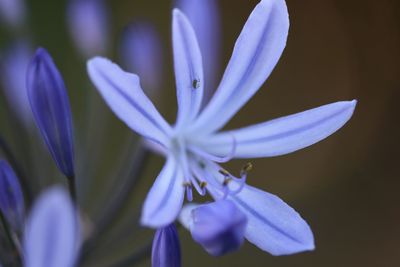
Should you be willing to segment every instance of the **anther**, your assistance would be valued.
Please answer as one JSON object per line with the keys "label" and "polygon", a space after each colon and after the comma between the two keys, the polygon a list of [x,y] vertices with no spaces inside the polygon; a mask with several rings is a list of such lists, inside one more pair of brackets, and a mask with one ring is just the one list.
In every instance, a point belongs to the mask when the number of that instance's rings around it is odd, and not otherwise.
{"label": "anther", "polygon": [[200,86],[200,80],[198,79],[194,79],[192,82],[192,86],[194,89],[198,89]]}
{"label": "anther", "polygon": [[203,181],[200,183],[200,188],[203,189],[207,186],[207,182]]}
{"label": "anther", "polygon": [[246,174],[253,169],[253,164],[250,162],[246,163],[242,168],[241,173],[242,177],[245,173]]}
{"label": "anther", "polygon": [[229,176],[230,174],[227,170],[223,169],[220,169],[219,172],[221,174],[224,176]]}

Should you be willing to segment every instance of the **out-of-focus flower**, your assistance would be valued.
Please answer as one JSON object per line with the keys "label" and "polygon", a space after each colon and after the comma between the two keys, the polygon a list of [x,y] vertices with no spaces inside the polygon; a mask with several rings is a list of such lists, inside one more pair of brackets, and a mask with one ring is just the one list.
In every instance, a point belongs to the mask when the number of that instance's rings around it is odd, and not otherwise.
{"label": "out-of-focus flower", "polygon": [[24,248],[24,267],[42,267],[46,266],[69,267],[75,266],[80,246],[80,233],[76,209],[71,201],[67,192],[63,189],[59,187],[53,187],[42,194],[35,204],[28,219],[25,231],[23,244]]}
{"label": "out-of-focus flower", "polygon": [[69,4],[67,12],[67,22],[70,33],[77,48],[84,57],[89,57],[98,54],[105,54],[108,48],[108,39],[109,35],[108,24],[108,14],[106,5],[104,0],[69,0]]}
{"label": "out-of-focus flower", "polygon": [[3,56],[1,60],[1,79],[3,90],[9,105],[22,123],[26,126],[30,126],[32,122],[32,116],[28,98],[25,79],[27,69],[32,53],[29,45],[24,42],[18,42],[10,47]]}
{"label": "out-of-focus flower", "polygon": [[217,81],[220,68],[220,54],[222,37],[220,15],[218,4],[218,1],[212,0],[176,0],[176,6],[183,11],[183,12],[189,19],[195,31],[202,56],[203,64],[208,67],[204,69],[204,90],[203,103],[207,103],[213,93],[218,81]]}
{"label": "out-of-focus flower", "polygon": [[161,87],[163,69],[162,50],[161,41],[156,31],[152,25],[142,22],[137,22],[131,24],[124,30],[120,49],[121,60],[126,67],[130,72],[138,74],[144,87],[151,96],[155,91]]}
{"label": "out-of-focus flower", "polygon": [[230,131],[219,131],[254,94],[269,76],[285,48],[289,24],[287,8],[284,0],[262,0],[255,8],[246,23],[235,45],[234,51],[220,84],[214,95],[206,107],[201,111],[201,106],[204,89],[203,65],[199,46],[194,31],[185,15],[175,8],[173,15],[173,39],[174,59],[178,104],[177,122],[174,126],[169,125],[146,96],[140,86],[139,79],[136,75],[124,72],[116,65],[104,58],[94,58],[88,62],[88,72],[93,82],[115,114],[132,129],[163,149],[167,159],[164,166],[147,196],[143,208],[141,220],[142,224],[154,228],[164,227],[174,221],[180,212],[186,191],[187,199],[191,202],[193,187],[201,196],[208,192],[215,200],[226,199],[231,200],[246,215],[248,222],[245,235],[246,239],[262,249],[274,255],[290,254],[313,249],[314,245],[313,235],[310,228],[297,212],[276,196],[245,184],[248,171],[252,165],[245,165],[238,178],[222,168],[218,163],[226,162],[233,158],[253,158],[283,155],[303,148],[318,142],[335,132],[349,120],[356,106],[356,100],[337,102],[278,119]]}
{"label": "out-of-focus flower", "polygon": [[0,160],[0,210],[7,220],[7,221],[14,231],[18,232],[22,230],[23,222],[24,224],[25,208],[24,199],[20,184],[16,175],[13,170],[5,160]]}
{"label": "out-of-focus flower", "polygon": [[29,66],[27,74],[27,83],[28,95],[31,107],[36,123],[51,154],[61,172],[66,176],[70,178],[74,176],[74,160],[73,137],[71,113],[68,97],[64,82],[51,57],[45,49],[39,48],[36,52]]}
{"label": "out-of-focus flower", "polygon": [[152,249],[152,267],[181,267],[181,253],[179,239],[178,235],[177,230],[174,224],[168,226],[157,230],[154,237]]}
{"label": "out-of-focus flower", "polygon": [[194,207],[190,203],[183,209],[181,214],[186,214],[186,216],[181,216],[181,221],[191,232],[193,239],[201,245],[210,254],[214,256],[218,256],[237,250],[243,244],[245,231],[247,223],[247,219],[244,213],[241,212],[232,201],[226,200],[220,200],[215,202]]}
{"label": "out-of-focus flower", "polygon": [[2,20],[9,25],[16,28],[19,27],[25,22],[26,8],[24,0],[0,0],[0,19]]}

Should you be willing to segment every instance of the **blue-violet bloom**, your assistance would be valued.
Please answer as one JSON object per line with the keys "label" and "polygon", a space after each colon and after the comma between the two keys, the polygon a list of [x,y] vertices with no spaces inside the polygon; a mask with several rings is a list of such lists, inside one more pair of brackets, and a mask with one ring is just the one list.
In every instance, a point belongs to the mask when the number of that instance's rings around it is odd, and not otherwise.
{"label": "blue-violet bloom", "polygon": [[28,127],[32,125],[32,115],[27,94],[26,84],[25,79],[20,77],[25,77],[29,62],[32,56],[32,51],[28,43],[21,41],[16,43],[15,43],[8,49],[5,52],[1,59],[1,80],[5,97],[9,106],[23,124]]}
{"label": "blue-violet bloom", "polygon": [[13,230],[17,232],[21,231],[24,223],[25,209],[24,199],[21,187],[17,176],[9,164],[4,160],[0,160],[0,210]]}
{"label": "blue-violet bloom", "polygon": [[123,33],[120,51],[121,59],[124,65],[130,72],[135,73],[139,76],[144,87],[150,95],[153,95],[162,84],[163,65],[161,40],[156,30],[151,24],[143,22],[135,22],[126,27]]}
{"label": "blue-violet bloom", "polygon": [[245,167],[237,178],[223,168],[218,164],[234,158],[251,158],[277,156],[289,153],[311,145],[325,138],[343,126],[352,116],[357,101],[337,102],[285,117],[231,131],[219,131],[262,85],[273,70],[285,47],[289,25],[287,8],[284,0],[262,0],[255,8],[248,19],[237,41],[231,58],[219,86],[207,106],[201,110],[201,106],[204,89],[204,79],[202,61],[200,50],[194,31],[185,15],[176,8],[173,12],[173,46],[178,105],[177,121],[174,126],[170,126],[143,92],[140,85],[138,76],[125,72],[107,59],[97,57],[88,62],[88,71],[92,81],[115,114],[131,128],[145,138],[161,147],[167,159],[165,164],[147,196],[143,207],[141,224],[154,228],[165,227],[176,219],[183,206],[185,191],[189,202],[192,198],[193,189],[203,196],[208,192],[215,200],[226,199],[233,201],[246,216],[248,222],[245,235],[246,239],[260,248],[274,255],[289,254],[314,249],[314,239],[310,228],[297,212],[276,196],[250,186],[245,183],[249,166]]}
{"label": "blue-violet bloom", "polygon": [[74,267],[79,252],[81,240],[77,212],[67,192],[60,187],[55,186],[45,191],[35,203],[27,222],[23,240],[24,258],[24,267],[42,267],[46,266],[69,267]]}
{"label": "blue-violet bloom", "polygon": [[[204,66],[208,66],[204,70],[204,82],[203,80],[204,87],[203,104],[207,103],[211,97],[217,85],[220,68],[220,61],[222,40],[220,12],[218,2],[214,0],[176,0],[175,6],[184,12],[183,13],[189,18],[196,34],[200,49]],[[134,72],[140,76],[138,73]]]}
{"label": "blue-violet bloom", "polygon": [[24,22],[25,22],[26,10],[25,1],[23,0],[0,0],[0,19],[1,19],[10,26],[16,28],[21,27]]}
{"label": "blue-violet bloom", "polygon": [[66,177],[74,177],[74,158],[73,139],[72,122],[70,106],[64,82],[60,74],[51,57],[45,49],[38,48],[28,68],[27,77],[27,84],[28,96],[33,114],[37,125],[48,148],[59,169]]}
{"label": "blue-violet bloom", "polygon": [[[214,202],[198,206],[193,204],[189,204],[182,210],[180,218],[184,225],[189,229],[194,240],[200,244],[210,254],[214,256],[220,256],[229,252],[238,250],[243,243],[247,222],[247,218],[245,214],[237,208],[237,206],[231,200],[219,200]],[[185,218],[182,216],[190,216]]]}
{"label": "blue-violet bloom", "polygon": [[152,267],[181,267],[181,252],[179,239],[176,227],[173,223],[171,225],[158,229],[155,234],[153,241],[152,248],[152,256],[151,260],[152,264]]}
{"label": "blue-violet bloom", "polygon": [[104,0],[69,0],[69,3],[67,11],[67,22],[71,36],[77,48],[84,57],[89,57],[98,54],[102,54],[106,53],[108,46],[109,31],[108,28],[108,12]]}

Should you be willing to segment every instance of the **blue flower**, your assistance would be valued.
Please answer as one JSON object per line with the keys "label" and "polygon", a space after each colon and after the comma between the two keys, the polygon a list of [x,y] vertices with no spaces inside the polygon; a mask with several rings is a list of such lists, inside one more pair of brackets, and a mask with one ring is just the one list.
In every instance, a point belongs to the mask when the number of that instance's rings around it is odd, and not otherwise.
{"label": "blue flower", "polygon": [[210,254],[214,256],[219,256],[239,249],[244,240],[244,236],[247,224],[247,218],[243,212],[241,212],[233,202],[228,200],[220,200],[215,202],[198,206],[189,204],[185,206],[181,213],[181,222],[190,230],[194,240],[204,247],[205,250]]}
{"label": "blue flower", "polygon": [[330,135],[343,126],[352,116],[357,101],[337,102],[285,117],[234,130],[219,131],[257,91],[269,76],[285,48],[289,24],[287,9],[284,0],[262,0],[255,8],[248,19],[237,41],[231,58],[219,86],[208,104],[201,110],[204,86],[203,64],[199,46],[194,31],[185,15],[176,8],[173,13],[173,46],[178,105],[177,122],[172,126],[167,123],[141,89],[138,76],[125,72],[105,58],[94,58],[88,62],[88,71],[92,81],[115,114],[132,129],[157,146],[166,155],[166,162],[145,200],[141,220],[142,224],[154,228],[164,227],[174,221],[180,212],[184,201],[185,191],[189,202],[195,189],[202,196],[208,192],[215,200],[226,199],[233,201],[240,210],[246,215],[248,223],[245,235],[246,239],[262,249],[274,255],[284,255],[314,249],[313,236],[309,226],[298,213],[276,196],[250,186],[245,183],[250,164],[244,167],[239,177],[234,176],[219,165],[234,158],[253,158],[283,155],[303,148],[318,142]]}
{"label": "blue flower", "polygon": [[67,21],[70,33],[76,46],[84,57],[89,57],[98,54],[104,54],[108,47],[108,14],[107,9],[103,0],[69,0],[69,3],[67,13]]}
{"label": "blue flower", "polygon": [[23,0],[0,0],[0,18],[11,27],[21,27],[24,22],[25,22],[26,10],[25,1]]}
{"label": "blue flower", "polygon": [[80,248],[80,232],[78,222],[77,213],[75,208],[66,191],[59,187],[52,187],[42,194],[33,207],[25,229],[23,244],[24,254],[24,267],[31,267],[55,266],[59,267],[74,267]]}
{"label": "blue flower", "polygon": [[152,247],[152,267],[181,267],[181,255],[179,239],[178,235],[177,230],[174,224],[169,225],[169,226],[158,229],[155,234]]}
{"label": "blue flower", "polygon": [[33,120],[28,98],[25,79],[21,78],[25,76],[32,54],[30,46],[28,43],[21,41],[12,45],[3,56],[1,62],[1,81],[3,86],[3,90],[8,104],[12,110],[17,116],[20,121],[26,126],[31,126]]}
{"label": "blue flower", "polygon": [[33,114],[37,125],[49,150],[59,169],[66,177],[74,177],[74,155],[71,111],[68,98],[64,82],[51,57],[45,49],[39,48],[36,52],[28,68],[27,77],[27,84],[28,96]]}
{"label": "blue flower", "polygon": [[128,70],[139,75],[144,86],[150,95],[161,87],[163,67],[161,39],[152,25],[144,22],[136,22],[129,25],[124,31],[120,49],[121,59]]}
{"label": "blue flower", "polygon": [[5,160],[0,160],[0,210],[7,220],[7,221],[14,231],[18,232],[22,230],[22,226],[24,222],[25,208],[24,199],[20,184],[16,175],[13,170]]}

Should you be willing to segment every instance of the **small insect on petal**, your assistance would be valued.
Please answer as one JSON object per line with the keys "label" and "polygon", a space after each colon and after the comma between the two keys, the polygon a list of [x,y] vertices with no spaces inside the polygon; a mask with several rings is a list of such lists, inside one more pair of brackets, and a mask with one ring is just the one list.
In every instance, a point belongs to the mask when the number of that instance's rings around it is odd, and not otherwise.
{"label": "small insect on petal", "polygon": [[210,254],[214,256],[219,256],[237,250],[243,244],[245,231],[247,223],[247,217],[238,209],[234,203],[228,200],[221,200],[209,204],[203,205],[193,210],[192,211],[193,222],[191,226],[191,232],[193,239],[197,242]]}
{"label": "small insect on petal", "polygon": [[178,235],[177,230],[174,224],[168,226],[157,230],[154,237],[152,249],[152,267],[181,267],[181,257],[180,244]]}
{"label": "small insect on petal", "polygon": [[69,102],[64,82],[60,74],[51,57],[45,49],[39,48],[36,52],[28,68],[27,77],[27,84],[28,96],[33,114],[37,125],[48,148],[59,169],[66,177],[74,177],[74,165],[73,160],[74,156],[73,145],[72,120]]}
{"label": "small insect on petal", "polygon": [[5,217],[7,221],[14,231],[21,231],[24,221],[24,216],[25,210],[23,194],[17,176],[13,170],[5,160],[0,160],[0,211]]}
{"label": "small insect on petal", "polygon": [[195,79],[192,81],[192,85],[193,89],[198,89],[200,86],[200,80],[199,79]]}

